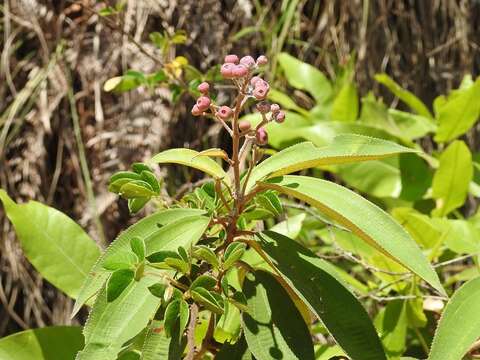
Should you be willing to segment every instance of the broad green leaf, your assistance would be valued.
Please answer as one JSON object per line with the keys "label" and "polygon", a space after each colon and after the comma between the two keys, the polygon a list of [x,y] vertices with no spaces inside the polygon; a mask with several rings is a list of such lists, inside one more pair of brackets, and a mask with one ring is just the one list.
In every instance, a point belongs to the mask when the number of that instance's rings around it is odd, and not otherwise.
{"label": "broad green leaf", "polygon": [[16,333],[0,339],[0,359],[5,360],[42,360],[65,359],[73,359],[77,351],[83,347],[83,337],[80,327],[68,326],[54,326],[36,329],[32,329]]}
{"label": "broad green leaf", "polygon": [[149,327],[142,350],[142,360],[157,360],[161,359],[170,360],[181,360],[185,343],[185,342],[183,337],[179,330],[179,322],[174,326],[171,338],[168,338],[165,334],[163,322],[157,320],[153,320]]}
{"label": "broad green leaf", "polygon": [[473,85],[466,89],[458,90],[447,98],[445,103],[438,109],[438,113],[436,115],[439,125],[435,140],[439,142],[447,142],[457,138],[465,133],[473,126],[480,116],[480,103],[478,100],[480,97],[480,78],[478,78]]}
{"label": "broad green leaf", "polygon": [[7,216],[13,225],[25,255],[35,268],[43,277],[72,298],[77,297],[81,287],[90,269],[100,255],[99,249],[93,240],[85,233],[81,227],[65,214],[55,209],[34,201],[23,204],[16,204],[7,194],[4,190],[0,189],[0,200],[3,204]]}
{"label": "broad green leaf", "polygon": [[392,128],[391,132],[397,136],[404,138],[413,139],[420,138],[430,133],[434,133],[437,129],[436,125],[435,125],[431,119],[423,116],[402,111],[395,109],[388,109],[388,113],[389,117],[393,120],[393,124],[384,124],[384,126],[391,126]]}
{"label": "broad green leaf", "polygon": [[418,114],[426,117],[432,119],[433,117],[426,105],[418,98],[412,93],[404,89],[397,83],[386,74],[375,74],[375,80],[387,87],[391,92],[406,104],[413,110]]}
{"label": "broad green leaf", "polygon": [[72,314],[73,317],[86,302],[90,300],[102,287],[110,274],[104,267],[112,257],[115,258],[118,254],[126,251],[130,253],[130,242],[133,237],[138,237],[144,240],[154,235],[160,231],[162,226],[183,218],[189,216],[205,214],[203,210],[178,208],[160,211],[145,218],[130,227],[119,235],[109,246],[91,269],[88,274],[78,295]]}
{"label": "broad green leaf", "polygon": [[286,94],[278,90],[274,89],[270,89],[269,93],[268,94],[268,99],[272,101],[274,103],[278,103],[282,108],[283,109],[292,110],[297,112],[303,115],[308,115],[308,111],[300,107]]}
{"label": "broad green leaf", "polygon": [[192,283],[190,287],[190,289],[194,289],[197,287],[201,287],[210,290],[214,288],[216,284],[216,279],[208,275],[201,275],[195,279]]}
{"label": "broad green leaf", "polygon": [[206,156],[198,156],[202,153],[189,149],[180,148],[176,149],[170,149],[162,152],[154,156],[150,161],[151,163],[166,164],[171,163],[185,165],[199,170],[217,179],[222,179],[228,183],[230,182],[230,178],[218,163]]}
{"label": "broad green leaf", "polygon": [[107,302],[111,302],[115,300],[128,286],[132,282],[134,278],[134,271],[127,269],[120,269],[115,271],[114,271],[108,280],[106,284],[106,290]]}
{"label": "broad green leaf", "polygon": [[302,176],[290,176],[273,179],[267,183],[262,183],[263,187],[273,189],[304,201],[317,208],[325,214],[360,237],[385,255],[396,261],[421,277],[441,293],[446,294],[437,275],[422,253],[419,247],[406,231],[384,211],[352,191],[334,183],[319,179]]}
{"label": "broad green leaf", "polygon": [[358,116],[359,104],[357,89],[354,83],[349,82],[344,84],[337,96],[335,98],[332,105],[331,116],[332,120],[339,121],[351,122],[356,120]]}
{"label": "broad green leaf", "polygon": [[433,174],[425,160],[415,154],[401,154],[399,157],[399,163],[401,175],[401,186],[402,188],[400,197],[408,201],[415,201],[421,199],[431,185]]}
{"label": "broad green leaf", "polygon": [[444,310],[440,320],[432,343],[428,360],[461,360],[471,346],[480,336],[480,318],[478,315],[480,312],[480,301],[478,301],[480,294],[480,276],[466,283],[454,293]]}
{"label": "broad green leaf", "polygon": [[437,207],[432,214],[438,216],[445,216],[453,210],[463,205],[467,196],[469,184],[473,177],[472,156],[469,149],[463,141],[455,141],[449,145],[445,151],[440,155],[440,164],[433,177],[432,190],[432,194],[433,198],[437,199]]}
{"label": "broad green leaf", "polygon": [[408,324],[406,310],[406,302],[399,300],[395,300],[388,303],[385,308],[382,309],[377,316],[374,322],[387,354],[389,358],[396,359],[404,353],[406,345],[407,328]]}
{"label": "broad green leaf", "polygon": [[315,99],[319,103],[323,103],[330,99],[332,92],[332,87],[329,81],[324,74],[314,67],[297,59],[286,53],[280,53],[277,58],[279,63],[283,70],[286,78],[290,85],[298,89],[308,91]]}
{"label": "broad green leaf", "polygon": [[251,276],[255,279],[246,278],[243,287],[250,311],[242,313],[242,320],[245,337],[249,349],[257,360],[284,359],[294,359],[305,360],[314,359],[314,350],[309,330],[300,313],[286,291],[270,273],[262,271],[257,271]]}
{"label": "broad green leaf", "polygon": [[307,214],[302,213],[297,215],[290,217],[283,221],[273,226],[270,230],[279,233],[288,237],[294,239],[298,236],[301,230],[303,223]]}
{"label": "broad green leaf", "polygon": [[308,142],[302,143],[286,148],[260,163],[252,172],[248,184],[247,189],[253,187],[256,182],[265,178],[283,175],[305,169],[318,166],[340,164],[379,159],[402,153],[416,152],[415,150],[402,146],[392,142],[360,135],[348,134],[336,136],[332,143],[327,146],[319,148]]}
{"label": "broad green leaf", "polygon": [[105,286],[97,297],[83,331],[85,338],[85,348],[77,355],[76,360],[115,360],[124,343],[138,334],[141,330],[145,328],[156,312],[160,304],[160,300],[152,294],[147,288],[157,282],[159,278],[146,276],[137,281],[133,281],[113,302],[107,302],[107,296]]}
{"label": "broad green leaf", "polygon": [[443,219],[434,219],[437,226],[442,232],[442,239],[447,247],[451,250],[459,254],[475,254],[480,252],[480,232],[473,224],[465,220]]}
{"label": "broad green leaf", "polygon": [[338,343],[354,360],[379,360],[386,358],[374,327],[365,310],[357,299],[343,284],[336,274],[332,272],[330,264],[319,258],[296,242],[282,235],[269,231],[257,235],[258,244],[266,255],[267,259],[287,283],[307,306],[323,323]]}

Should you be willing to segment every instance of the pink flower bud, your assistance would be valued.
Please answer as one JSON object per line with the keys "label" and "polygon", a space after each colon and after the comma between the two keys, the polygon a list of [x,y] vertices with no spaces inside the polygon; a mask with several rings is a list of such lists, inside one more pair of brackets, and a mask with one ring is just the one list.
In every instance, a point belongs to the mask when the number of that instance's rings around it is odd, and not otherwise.
{"label": "pink flower bud", "polygon": [[197,90],[203,94],[207,94],[209,91],[209,84],[206,82],[202,82],[202,83],[198,85]]}
{"label": "pink flower bud", "polygon": [[258,81],[261,80],[263,80],[258,76],[253,76],[250,81],[250,84],[253,86],[255,86]]}
{"label": "pink flower bud", "polygon": [[285,120],[285,113],[283,111],[279,111],[276,115],[275,117],[275,121],[278,123],[283,123]]}
{"label": "pink flower bud", "polygon": [[209,97],[205,96],[202,96],[197,99],[197,103],[196,103],[200,111],[202,111],[202,112],[208,109],[211,103],[211,101]]}
{"label": "pink flower bud", "polygon": [[270,107],[269,103],[265,102],[261,102],[256,105],[257,110],[261,113],[268,113],[270,111]]}
{"label": "pink flower bud", "polygon": [[194,105],[191,111],[192,115],[194,116],[198,116],[202,115],[203,112],[201,111],[197,105]]}
{"label": "pink flower bud", "polygon": [[221,67],[220,71],[222,76],[226,78],[232,78],[233,76],[233,70],[235,66],[234,64],[230,63],[224,63]]}
{"label": "pink flower bud", "polygon": [[238,77],[238,78],[246,76],[248,73],[248,69],[243,65],[237,65],[233,68],[232,73],[232,74],[234,77]]}
{"label": "pink flower bud", "polygon": [[229,119],[232,113],[232,109],[230,107],[226,106],[222,106],[218,109],[217,113],[218,117],[219,117],[223,120],[225,120]]}
{"label": "pink flower bud", "polygon": [[268,134],[265,128],[263,127],[261,127],[257,130],[256,135],[256,140],[258,145],[263,145],[267,144],[268,140]]}
{"label": "pink flower bud", "polygon": [[271,113],[275,115],[276,114],[280,111],[280,106],[277,104],[272,104],[270,108],[270,111],[273,112]]}
{"label": "pink flower bud", "polygon": [[258,100],[263,100],[267,97],[269,90],[269,84],[263,81],[263,83],[259,81],[258,81],[255,86],[255,88],[253,92],[253,96]]}
{"label": "pink flower bud", "polygon": [[257,58],[256,63],[259,66],[266,65],[268,62],[268,58],[264,55],[262,55]]}
{"label": "pink flower bud", "polygon": [[249,56],[245,56],[240,59],[240,64],[241,64],[247,67],[247,68],[251,68],[255,65],[255,61],[253,57]]}
{"label": "pink flower bud", "polygon": [[233,54],[228,54],[230,55],[225,56],[224,61],[226,63],[238,64],[239,60],[238,56]]}
{"label": "pink flower bud", "polygon": [[238,125],[241,132],[245,132],[251,129],[251,125],[249,121],[245,120],[241,120]]}

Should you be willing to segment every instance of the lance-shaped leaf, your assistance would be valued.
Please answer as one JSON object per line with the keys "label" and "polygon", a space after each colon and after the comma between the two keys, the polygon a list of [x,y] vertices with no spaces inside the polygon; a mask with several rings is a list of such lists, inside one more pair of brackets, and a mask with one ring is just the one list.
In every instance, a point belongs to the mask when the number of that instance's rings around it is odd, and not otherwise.
{"label": "lance-shaped leaf", "polygon": [[393,142],[361,135],[347,134],[337,136],[331,144],[325,147],[318,148],[309,142],[301,143],[287,148],[279,152],[261,163],[253,170],[249,179],[247,189],[251,189],[257,181],[265,178],[288,174],[301,170],[322,165],[332,165],[379,159],[398,154],[416,152],[416,150],[399,145]]}
{"label": "lance-shaped leaf", "polygon": [[17,204],[9,198],[5,191],[0,188],[0,200],[3,204],[8,218],[13,224],[19,240],[26,256],[36,269],[43,277],[68,295],[74,298],[78,295],[80,289],[87,276],[88,272],[100,255],[99,249],[93,240],[83,230],[77,223],[61,212],[55,209],[34,201],[23,204]]}
{"label": "lance-shaped leaf", "polygon": [[148,290],[148,287],[158,281],[159,278],[153,277],[143,277],[138,281],[134,281],[112,302],[107,302],[107,297],[106,288],[104,287],[98,296],[83,330],[85,341],[85,346],[82,351],[77,354],[76,360],[115,360],[124,343],[131,339],[144,329],[153,317],[159,306],[161,301]]}
{"label": "lance-shaped leaf", "polygon": [[480,276],[464,284],[461,288],[456,291],[445,308],[437,328],[431,347],[430,355],[427,360],[461,360],[473,344],[480,336],[480,319],[479,315],[480,311]]}
{"label": "lance-shaped leaf", "polygon": [[80,327],[68,326],[55,326],[36,329],[32,329],[13,334],[4,338],[0,339],[0,359],[5,360],[40,360],[63,359],[73,359],[76,353],[83,345],[83,337]]}
{"label": "lance-shaped leaf", "polygon": [[247,303],[250,311],[242,313],[242,320],[245,337],[249,348],[257,360],[284,359],[292,359],[307,360],[315,358],[312,341],[307,327],[300,313],[286,291],[275,279],[270,273],[256,270],[253,281],[246,277],[243,287],[244,293],[247,298]]}
{"label": "lance-shaped leaf", "polygon": [[416,243],[404,229],[387,213],[380,208],[349,189],[328,181],[309,177],[288,175],[270,180],[268,183],[261,183],[262,187],[273,189],[304,201],[317,208],[322,212],[358,236],[384,254],[407,268],[422,278],[440,292],[446,295],[437,275],[425,257]]}
{"label": "lance-shaped leaf", "polygon": [[433,119],[433,117],[426,105],[417,97],[409,91],[404,89],[397,83],[386,74],[375,74],[375,80],[384,85],[396,96],[405,103],[413,110],[418,114],[427,117],[425,118]]}
{"label": "lance-shaped leaf", "polygon": [[170,209],[158,212],[143,219],[130,227],[119,235],[110,245],[91,269],[83,284],[76,301],[72,314],[73,317],[82,306],[96,294],[100,290],[110,274],[104,267],[105,265],[116,261],[121,254],[130,252],[130,241],[135,237],[145,240],[161,231],[163,226],[172,222],[177,221],[185,217],[196,215],[199,216],[205,212],[203,210],[178,208],[176,209]]}
{"label": "lance-shaped leaf", "polygon": [[202,154],[194,150],[182,148],[175,149],[170,149],[162,152],[154,156],[150,161],[150,163],[166,164],[179,164],[191,167],[199,170],[217,179],[222,179],[228,183],[230,179],[226,173],[218,163],[212,159],[206,156],[201,156]]}
{"label": "lance-shaped leaf", "polygon": [[271,231],[267,231],[257,236],[258,243],[252,242],[255,248],[259,245],[261,250],[257,249],[265,258],[307,306],[322,322],[346,353],[356,360],[377,360],[386,359],[382,346],[375,329],[366,311],[355,297],[343,284],[338,275],[332,271],[332,266],[293,240],[280,234]]}

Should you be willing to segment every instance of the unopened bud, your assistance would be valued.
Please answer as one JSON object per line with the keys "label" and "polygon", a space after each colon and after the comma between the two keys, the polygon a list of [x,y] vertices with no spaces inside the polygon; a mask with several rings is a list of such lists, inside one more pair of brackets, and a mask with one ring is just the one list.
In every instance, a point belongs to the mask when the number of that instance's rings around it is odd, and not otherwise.
{"label": "unopened bud", "polygon": [[250,84],[255,87],[256,83],[260,80],[263,80],[258,76],[253,76],[250,81]]}
{"label": "unopened bud", "polygon": [[277,104],[272,104],[270,108],[270,110],[274,116],[275,115],[280,111],[280,106]]}
{"label": "unopened bud", "polygon": [[276,113],[275,120],[278,123],[283,123],[285,120],[285,113],[283,111],[279,111],[277,115]]}
{"label": "unopened bud", "polygon": [[262,85],[258,85],[261,83],[259,82],[258,81],[253,92],[253,96],[258,100],[264,100],[267,96],[269,89],[268,83],[266,86]]}
{"label": "unopened bud", "polygon": [[248,74],[248,70],[244,65],[240,64],[241,65],[237,65],[232,69],[232,73],[233,77],[235,77],[240,78],[245,76]]}
{"label": "unopened bud", "polygon": [[224,63],[221,67],[220,71],[222,76],[226,78],[232,78],[233,76],[233,70],[236,65],[231,63]]}
{"label": "unopened bud", "polygon": [[251,56],[245,56],[240,59],[240,64],[244,65],[245,66],[250,69],[250,68],[254,67],[255,63],[255,61],[253,57]]}
{"label": "unopened bud", "polygon": [[217,113],[218,117],[219,117],[223,120],[225,120],[229,119],[232,113],[232,109],[230,107],[226,106],[222,106],[218,109]]}
{"label": "unopened bud", "polygon": [[201,111],[204,111],[208,109],[211,103],[211,101],[209,97],[205,96],[202,96],[197,99],[197,103],[196,104]]}
{"label": "unopened bud", "polygon": [[257,58],[256,63],[259,66],[266,65],[268,62],[268,58],[264,55],[262,55]]}
{"label": "unopened bud", "polygon": [[207,94],[209,92],[209,88],[210,88],[208,83],[206,82],[202,82],[202,83],[198,85],[197,90],[203,94]]}
{"label": "unopened bud", "polygon": [[233,54],[228,54],[230,55],[225,56],[224,61],[226,63],[238,64],[239,60],[238,56]]}
{"label": "unopened bud", "polygon": [[257,129],[256,136],[256,140],[258,145],[264,145],[268,143],[268,134],[265,128],[263,127],[259,127],[261,128]]}
{"label": "unopened bud", "polygon": [[245,120],[241,120],[238,125],[241,132],[245,132],[251,129],[251,123],[249,121]]}
{"label": "unopened bud", "polygon": [[194,105],[191,111],[191,114],[194,116],[199,116],[203,113],[199,108],[197,105]]}
{"label": "unopened bud", "polygon": [[257,104],[256,107],[259,112],[264,114],[269,112],[271,107],[270,108],[270,104],[266,102],[261,102]]}

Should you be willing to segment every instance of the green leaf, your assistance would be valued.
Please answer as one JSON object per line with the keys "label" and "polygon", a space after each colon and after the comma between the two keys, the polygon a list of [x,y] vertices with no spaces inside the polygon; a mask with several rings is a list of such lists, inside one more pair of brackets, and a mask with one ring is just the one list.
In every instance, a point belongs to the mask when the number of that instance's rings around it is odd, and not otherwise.
{"label": "green leaf", "polygon": [[175,327],[178,321],[179,331],[182,335],[188,322],[189,316],[189,308],[187,303],[182,299],[177,299],[170,302],[165,311],[164,320],[164,325],[165,333],[167,337],[171,337],[175,332]]}
{"label": "green leaf", "polygon": [[307,306],[322,322],[342,348],[355,360],[377,360],[386,359],[381,344],[374,327],[365,310],[360,303],[349,290],[345,287],[337,274],[332,272],[331,265],[319,258],[296,242],[282,235],[268,231],[257,236],[257,241],[268,260],[286,282]]}
{"label": "green leaf", "polygon": [[300,313],[287,293],[271,274],[263,271],[255,271],[253,280],[246,278],[243,287],[250,312],[242,314],[242,320],[245,337],[250,350],[257,360],[283,359],[294,359],[305,360],[314,359],[313,345],[309,331]]}
{"label": "green leaf", "polygon": [[107,302],[107,296],[105,286],[97,297],[83,331],[85,338],[85,346],[82,351],[78,353],[76,360],[115,360],[124,343],[131,339],[143,330],[153,317],[160,304],[160,300],[149,292],[148,288],[159,280],[157,277],[149,277],[145,276],[138,281],[133,281],[113,302]]}
{"label": "green leaf", "polygon": [[218,262],[217,255],[213,252],[214,251],[203,245],[200,245],[195,248],[193,255],[195,258],[206,261],[208,263],[213,266],[213,267],[218,269],[219,265],[219,260]]}
{"label": "green leaf", "polygon": [[145,257],[146,248],[144,240],[139,237],[133,237],[130,241],[130,246],[133,253],[137,256],[139,260],[143,260]]}
{"label": "green leaf", "polygon": [[480,318],[478,315],[480,312],[480,301],[478,301],[480,294],[480,276],[466,283],[454,293],[444,310],[436,331],[431,347],[430,354],[427,360],[461,360],[471,346],[480,336]]}
{"label": "green leaf", "polygon": [[156,195],[149,183],[142,180],[133,180],[128,182],[121,186],[119,194],[123,197],[128,199],[140,197],[141,198],[148,198],[152,196]]}
{"label": "green leaf", "polygon": [[[410,140],[419,138],[423,137],[428,134],[436,132],[437,128],[431,119],[423,116],[410,113],[390,108],[388,111],[389,118],[390,116],[393,121],[393,126],[383,123],[383,127],[384,126],[392,126],[391,132],[395,135],[404,138],[410,139]],[[381,126],[382,124],[378,124]]]}
{"label": "green leaf", "polygon": [[133,252],[126,250],[124,251],[119,251],[106,259],[103,264],[103,268],[107,270],[113,271],[121,269],[126,269],[133,268],[134,265],[138,263],[139,259]]}
{"label": "green leaf", "polygon": [[269,230],[279,233],[288,237],[294,239],[298,236],[301,230],[304,221],[306,217],[306,213],[302,213],[297,215],[289,217],[286,220],[276,224]]}
{"label": "green leaf", "polygon": [[106,284],[106,288],[107,302],[111,302],[115,300],[128,286],[133,280],[134,276],[134,271],[127,269],[120,269],[113,272]]}
{"label": "green leaf", "polygon": [[132,199],[128,199],[128,206],[130,214],[134,215],[135,214],[139,212],[146,204],[151,199],[149,198],[134,198]]}
{"label": "green leaf", "polygon": [[190,287],[190,289],[195,289],[196,287],[200,287],[204,288],[208,290],[212,290],[215,286],[217,282],[216,279],[208,275],[201,275],[195,279],[192,283]]}
{"label": "green leaf", "polygon": [[287,148],[281,151],[260,163],[252,172],[248,184],[247,189],[251,189],[257,181],[265,178],[288,174],[308,168],[327,165],[342,164],[363,161],[379,159],[398,154],[416,152],[414,149],[407,148],[392,142],[384,140],[360,135],[348,134],[343,134],[335,137],[334,141],[328,146],[319,148],[308,142],[298,144]]}
{"label": "green leaf", "polygon": [[246,245],[243,243],[238,242],[234,242],[229,245],[225,251],[223,258],[224,258],[223,268],[226,269],[230,268],[236,261],[240,260],[243,255],[244,254],[246,249]]}
{"label": "green leaf", "polygon": [[380,83],[387,87],[392,93],[405,103],[413,110],[418,114],[428,118],[432,120],[433,117],[425,104],[418,98],[412,93],[404,89],[397,83],[386,74],[375,74],[375,80]]}
{"label": "green leaf", "polygon": [[401,154],[399,158],[399,162],[401,177],[401,184],[402,188],[400,197],[408,201],[415,201],[421,199],[422,197],[427,191],[431,185],[433,175],[426,161],[416,154]]}
{"label": "green leaf", "polygon": [[0,339],[0,359],[5,360],[41,360],[64,359],[73,359],[76,353],[83,345],[83,338],[80,327],[68,326],[54,326],[37,329],[32,329],[16,333]]}
{"label": "green leaf", "polygon": [[102,287],[109,275],[108,271],[104,269],[105,264],[113,257],[117,254],[125,251],[130,252],[130,242],[133,237],[138,237],[145,240],[161,231],[161,226],[174,222],[188,216],[204,214],[204,210],[176,208],[160,211],[145,218],[130,227],[119,235],[110,245],[91,269],[87,276],[79,293],[72,314],[73,317],[86,302],[92,298]]}
{"label": "green leaf", "polygon": [[404,266],[421,277],[441,293],[446,294],[437,275],[422,253],[419,247],[406,231],[384,211],[352,191],[334,183],[319,179],[301,176],[290,176],[274,179],[267,183],[262,183],[263,187],[273,189],[295,197],[316,207],[325,214],[360,237],[388,257]]}
{"label": "green leaf", "polygon": [[162,321],[154,320],[149,327],[142,350],[142,360],[157,360],[161,359],[170,360],[181,360],[185,343],[185,342],[183,337],[179,330],[179,322],[174,326],[171,338],[166,337]]}
{"label": "green leaf", "polygon": [[124,76],[119,76],[108,79],[105,83],[103,88],[107,93],[112,91],[120,93],[132,90],[144,84],[146,79],[142,73],[130,70],[123,75]]}
{"label": "green leaf", "polygon": [[225,343],[217,354],[215,358],[217,360],[253,360],[252,355],[248,348],[244,337],[243,336],[234,344]]}
{"label": "green leaf", "polygon": [[164,259],[165,264],[166,264],[172,268],[180,272],[180,273],[187,274],[191,271],[190,270],[189,264],[182,260],[177,258],[169,258],[171,257]]}
{"label": "green leaf", "polygon": [[221,305],[213,295],[214,294],[205,289],[201,287],[198,287],[192,290],[191,289],[191,294],[194,301],[202,305],[207,309],[217,314],[223,314],[223,310]]}
{"label": "green leaf", "polygon": [[472,156],[469,149],[463,141],[455,141],[447,147],[440,157],[440,164],[433,177],[432,190],[432,194],[433,198],[437,199],[437,207],[432,213],[437,216],[445,216],[453,210],[463,205],[467,196],[469,184],[473,177],[473,173]]}
{"label": "green leaf", "polygon": [[164,164],[171,163],[185,165],[200,170],[217,179],[222,179],[228,183],[230,182],[230,179],[226,173],[218,163],[208,157],[202,156],[198,156],[200,153],[194,150],[181,148],[176,149],[172,149],[164,151],[154,156],[150,161],[152,163]]}
{"label": "green leaf", "polygon": [[436,115],[439,125],[439,126],[435,139],[438,142],[448,142],[466,133],[476,122],[480,115],[480,103],[478,100],[480,97],[480,78],[478,78],[473,85],[466,89],[457,90],[447,98],[446,102],[438,109],[438,113]]}
{"label": "green leaf", "polygon": [[14,226],[19,241],[26,256],[38,272],[48,281],[72,298],[77,297],[80,289],[87,276],[88,272],[99,256],[100,252],[96,244],[83,230],[77,223],[61,212],[55,209],[34,201],[23,204],[16,204],[7,194],[4,190],[0,189],[0,200],[3,204],[7,216]]}
{"label": "green leaf", "polygon": [[406,310],[406,302],[399,300],[395,300],[387,303],[386,307],[381,310],[375,319],[375,324],[380,336],[385,349],[389,358],[397,358],[404,353],[406,346],[406,340],[408,324]]}
{"label": "green leaf", "polygon": [[283,70],[290,85],[298,89],[308,91],[315,99],[319,103],[323,103],[330,99],[332,92],[332,87],[329,81],[324,74],[314,67],[297,59],[286,53],[280,53],[277,57],[279,63]]}
{"label": "green leaf", "polygon": [[358,116],[359,107],[359,103],[357,89],[354,83],[349,82],[344,84],[337,96],[335,98],[333,102],[331,114],[331,118],[336,121],[340,121],[351,122],[356,120]]}

